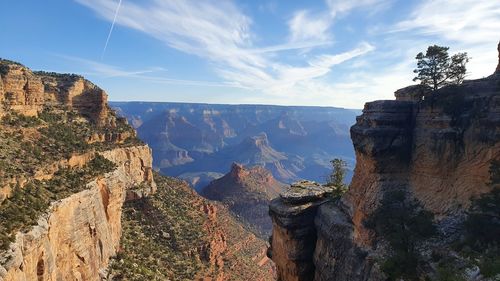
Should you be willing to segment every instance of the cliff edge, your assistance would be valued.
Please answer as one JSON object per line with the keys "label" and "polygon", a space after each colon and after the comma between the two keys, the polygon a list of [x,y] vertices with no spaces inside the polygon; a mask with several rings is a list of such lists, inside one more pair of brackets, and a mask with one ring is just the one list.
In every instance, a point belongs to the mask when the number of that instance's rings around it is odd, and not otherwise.
{"label": "cliff edge", "polygon": [[118,253],[122,230],[121,226],[122,206],[126,200],[132,200],[154,192],[156,188],[152,172],[152,156],[149,147],[136,138],[135,132],[123,118],[118,117],[108,108],[106,92],[79,75],[34,72],[19,63],[0,59],[0,280],[98,280],[104,277],[110,258]]}
{"label": "cliff edge", "polygon": [[[311,235],[295,235],[302,220],[289,219],[287,224],[274,224],[272,240],[272,256],[277,265],[280,280],[407,280],[470,280],[497,280],[499,258],[497,248],[499,229],[498,212],[498,164],[500,160],[500,80],[498,67],[495,74],[483,79],[469,80],[460,85],[449,85],[433,92],[419,84],[396,91],[396,100],[368,102],[350,132],[356,154],[356,169],[349,191],[338,201],[330,200],[315,209],[313,230],[308,230]],[[293,254],[282,252],[290,250],[277,243],[285,237],[292,243],[306,246],[296,248]],[[282,266],[298,260],[306,262],[292,273]],[[276,214],[271,203],[271,216],[276,222],[290,214]]]}

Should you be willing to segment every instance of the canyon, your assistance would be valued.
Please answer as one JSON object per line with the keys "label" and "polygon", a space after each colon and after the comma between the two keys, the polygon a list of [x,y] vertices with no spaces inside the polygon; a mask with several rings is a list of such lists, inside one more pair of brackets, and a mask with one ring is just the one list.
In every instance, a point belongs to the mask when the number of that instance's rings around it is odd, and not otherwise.
{"label": "canyon", "polygon": [[[202,198],[182,182],[153,173],[153,159],[150,147],[137,138],[135,130],[109,107],[105,91],[79,75],[44,72],[34,72],[19,63],[1,59],[0,64],[0,195],[0,280],[118,280],[125,276],[136,278],[137,270],[145,277],[143,263],[152,258],[153,252],[138,248],[133,245],[149,245],[160,242],[154,249],[160,249],[165,256],[157,259],[167,271],[163,277],[172,280],[185,280],[186,276],[202,280],[247,280],[251,275],[259,280],[273,280],[273,265],[266,256],[266,242],[248,230],[223,206]],[[159,223],[158,229],[163,240],[158,240],[158,233],[150,231],[151,223]],[[136,221],[132,215],[148,213],[147,220]],[[182,260],[166,259],[171,253]],[[187,249],[179,243],[189,240]],[[192,268],[198,269],[193,276]],[[183,223],[189,217],[188,224]]]}
{"label": "canyon", "polygon": [[[483,263],[498,262],[498,252],[494,246],[498,238],[499,225],[492,210],[498,205],[500,146],[500,73],[499,69],[487,78],[465,81],[459,85],[449,85],[433,92],[420,84],[395,91],[396,100],[368,102],[350,132],[356,153],[356,168],[348,191],[340,198],[330,198],[327,191],[315,188],[319,191],[311,195],[310,188],[297,188],[290,201],[290,190],[271,202],[270,213],[273,220],[273,233],[269,254],[277,266],[278,280],[401,280],[478,280],[497,280],[499,273]],[[399,231],[389,224],[401,223],[405,229]],[[475,220],[490,213],[494,218]],[[403,244],[402,239],[410,239],[414,245]],[[487,207],[478,207],[479,202],[489,202]],[[397,249],[404,247],[403,256]],[[494,236],[490,240],[482,238],[490,235]],[[483,249],[479,241],[486,243]],[[488,229],[480,232],[477,228]]]}
{"label": "canyon", "polygon": [[349,128],[355,121],[355,117],[361,111],[331,107],[317,107],[253,105],[196,104],[184,103],[125,102],[112,102],[111,106],[121,115],[126,117],[137,130],[139,137],[153,149],[154,160],[153,165],[163,174],[182,178],[193,184],[194,188],[200,191],[213,180],[227,173],[232,161],[248,166],[260,165],[270,171],[277,180],[286,183],[291,183],[300,179],[306,179],[324,182],[331,169],[329,161],[335,158],[342,158],[348,162],[350,169],[346,180],[350,180],[354,163],[354,153],[349,136]]}

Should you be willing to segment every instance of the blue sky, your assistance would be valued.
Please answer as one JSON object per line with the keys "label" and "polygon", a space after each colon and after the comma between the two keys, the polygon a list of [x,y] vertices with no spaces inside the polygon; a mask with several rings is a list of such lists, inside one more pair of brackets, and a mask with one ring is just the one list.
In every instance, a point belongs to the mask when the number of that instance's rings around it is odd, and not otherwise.
{"label": "blue sky", "polygon": [[492,73],[497,63],[496,45],[500,39],[500,1],[486,0],[357,0],[274,0],[212,0],[103,0],[5,0],[0,2],[1,15],[0,20],[0,57],[16,60],[35,70],[44,70],[82,74],[106,90],[111,100],[124,101],[128,100],[299,105],[326,105],[360,109],[365,102],[380,99],[393,99],[393,91],[412,83],[415,55],[431,44],[451,46],[450,53],[466,51],[472,58],[468,66],[469,78],[483,77]]}

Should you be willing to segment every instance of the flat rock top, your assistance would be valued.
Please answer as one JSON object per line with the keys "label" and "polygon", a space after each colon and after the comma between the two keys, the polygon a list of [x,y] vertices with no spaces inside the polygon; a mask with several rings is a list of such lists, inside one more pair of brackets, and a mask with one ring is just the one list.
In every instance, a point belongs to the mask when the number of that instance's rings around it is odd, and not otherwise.
{"label": "flat rock top", "polygon": [[286,203],[291,204],[299,204],[303,203],[312,202],[324,198],[329,189],[315,182],[309,181],[301,181],[290,185],[285,191],[280,194],[280,198]]}

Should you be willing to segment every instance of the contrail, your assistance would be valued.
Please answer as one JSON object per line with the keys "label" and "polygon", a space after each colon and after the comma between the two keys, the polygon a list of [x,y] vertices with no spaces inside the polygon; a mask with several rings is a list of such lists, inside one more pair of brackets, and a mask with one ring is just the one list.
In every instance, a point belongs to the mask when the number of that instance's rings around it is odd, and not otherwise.
{"label": "contrail", "polygon": [[112,24],[107,37],[104,48],[101,55],[101,60],[102,60],[111,36],[117,17],[122,1],[123,0],[119,0],[119,1],[114,17]]}

